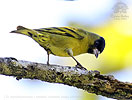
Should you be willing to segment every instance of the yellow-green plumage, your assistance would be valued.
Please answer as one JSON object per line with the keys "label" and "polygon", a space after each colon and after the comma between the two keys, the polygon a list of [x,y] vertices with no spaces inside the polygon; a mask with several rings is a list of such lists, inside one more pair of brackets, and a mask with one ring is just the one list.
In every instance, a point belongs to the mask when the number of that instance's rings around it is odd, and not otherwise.
{"label": "yellow-green plumage", "polygon": [[[89,49],[91,45],[93,45],[96,40],[100,38],[100,36],[96,34],[89,32],[85,31],[81,29],[70,27],[53,27],[49,28],[33,29],[29,29],[22,26],[18,26],[17,29],[17,30],[10,32],[13,33],[17,33],[26,35],[32,38],[33,39],[50,54],[52,54],[58,56],[63,56],[65,57],[70,56],[74,56],[85,53],[88,53],[88,49]],[[69,53],[68,51],[70,51],[70,55]]]}

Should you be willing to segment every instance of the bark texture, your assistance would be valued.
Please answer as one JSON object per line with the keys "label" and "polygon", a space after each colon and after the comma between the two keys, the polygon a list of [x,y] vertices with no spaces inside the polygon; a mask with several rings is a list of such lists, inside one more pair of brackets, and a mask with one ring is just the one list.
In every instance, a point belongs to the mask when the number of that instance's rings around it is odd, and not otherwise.
{"label": "bark texture", "polygon": [[67,85],[76,87],[80,89],[82,89],[90,93],[93,93],[97,95],[101,95],[110,98],[114,98],[120,100],[132,99],[132,83],[124,82],[122,82],[116,79],[111,75],[101,75],[99,71],[90,71],[73,67],[67,66],[51,65],[49,66],[45,64],[38,63],[26,61],[18,60],[14,58],[0,58],[0,74],[2,74],[8,76],[12,76],[16,77],[17,80],[24,78],[29,79],[36,79],[52,83],[59,83]]}

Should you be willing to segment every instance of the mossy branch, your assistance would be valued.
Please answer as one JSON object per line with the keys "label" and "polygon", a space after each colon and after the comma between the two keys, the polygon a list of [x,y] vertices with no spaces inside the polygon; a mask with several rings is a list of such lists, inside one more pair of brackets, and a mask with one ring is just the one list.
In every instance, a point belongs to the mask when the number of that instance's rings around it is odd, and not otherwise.
{"label": "mossy branch", "polygon": [[90,93],[93,93],[97,95],[101,95],[106,97],[118,99],[132,99],[132,84],[130,83],[125,82],[121,82],[116,79],[111,75],[101,75],[100,72],[96,71],[90,71],[73,67],[67,66],[51,65],[49,66],[45,64],[38,63],[26,61],[19,60],[19,61],[14,58],[0,58],[0,74],[2,74],[8,76],[14,76],[18,80],[22,78],[31,79],[36,79],[52,83],[61,83],[67,85],[76,87],[80,89],[82,89]]}

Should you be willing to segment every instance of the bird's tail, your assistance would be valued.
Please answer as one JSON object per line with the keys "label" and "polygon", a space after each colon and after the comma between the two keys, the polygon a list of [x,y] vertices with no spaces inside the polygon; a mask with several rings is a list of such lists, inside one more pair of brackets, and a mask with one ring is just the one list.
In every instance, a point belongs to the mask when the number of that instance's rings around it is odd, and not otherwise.
{"label": "bird's tail", "polygon": [[[49,39],[49,35],[48,34],[44,34],[40,33],[35,30],[26,28],[22,26],[18,26],[17,28],[18,29],[10,32],[11,33],[16,33],[26,35],[30,37],[40,44],[41,46],[46,45],[46,43],[49,43],[47,42],[51,39]],[[42,44],[43,44],[44,45],[42,45]]]}
{"label": "bird's tail", "polygon": [[37,32],[34,30],[26,28],[22,26],[17,26],[17,30],[12,31],[9,33],[16,33],[26,35],[32,38],[36,35],[37,35]]}

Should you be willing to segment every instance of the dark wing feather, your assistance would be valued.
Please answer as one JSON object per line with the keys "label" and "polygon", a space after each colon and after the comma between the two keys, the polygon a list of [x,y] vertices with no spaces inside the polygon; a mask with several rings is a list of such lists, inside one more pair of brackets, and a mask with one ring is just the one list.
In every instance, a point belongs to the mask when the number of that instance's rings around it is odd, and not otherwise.
{"label": "dark wing feather", "polygon": [[59,35],[66,36],[78,39],[83,39],[84,37],[84,35],[80,34],[80,33],[79,29],[71,27],[49,27],[51,28],[47,28],[35,29],[33,30],[40,32],[38,33],[47,34],[54,34]]}

